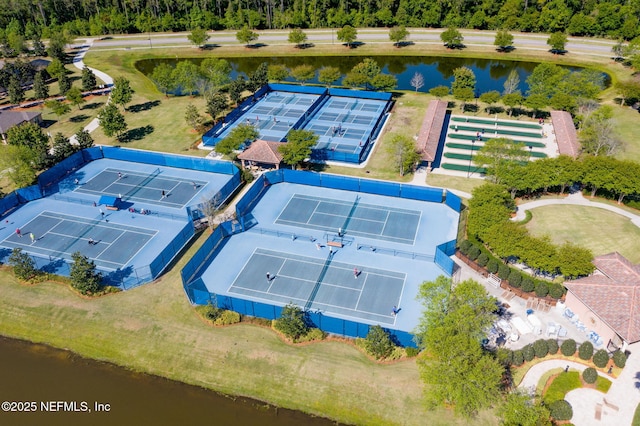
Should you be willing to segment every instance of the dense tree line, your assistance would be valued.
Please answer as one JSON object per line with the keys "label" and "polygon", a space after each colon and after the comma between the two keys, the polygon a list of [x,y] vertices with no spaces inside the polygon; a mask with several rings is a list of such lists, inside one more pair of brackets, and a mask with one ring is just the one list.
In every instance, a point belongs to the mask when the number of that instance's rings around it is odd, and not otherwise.
{"label": "dense tree line", "polygon": [[342,27],[349,25],[355,27],[391,27],[395,25],[410,27],[446,27],[513,30],[529,32],[564,32],[578,36],[601,35],[629,40],[640,35],[640,3],[617,0],[586,2],[555,0],[544,2],[534,2],[515,0],[504,0],[477,2],[426,0],[324,1],[312,0],[298,0],[208,1],[189,1],[179,2],[151,0],[144,1],[84,0],[41,1],[35,2],[1,0],[0,6],[0,44],[18,46],[26,40],[39,40],[64,31],[72,35],[97,35],[117,33],[142,33],[152,31],[182,31],[200,28],[210,30],[250,28],[281,28],[296,27],[305,28]]}

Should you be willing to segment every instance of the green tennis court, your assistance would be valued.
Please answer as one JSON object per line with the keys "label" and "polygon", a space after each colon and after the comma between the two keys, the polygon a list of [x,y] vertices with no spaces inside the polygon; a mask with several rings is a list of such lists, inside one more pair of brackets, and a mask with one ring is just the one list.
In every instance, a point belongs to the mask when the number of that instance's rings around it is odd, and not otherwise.
{"label": "green tennis court", "polygon": [[360,269],[359,265],[333,261],[333,255],[329,254],[326,259],[321,259],[257,248],[234,280],[228,292],[286,304],[294,303],[307,309],[325,311],[390,325],[394,323],[396,317],[392,314],[393,306],[399,306],[407,274],[375,268]]}
{"label": "green tennis court", "polygon": [[357,195],[353,202],[310,196],[299,194],[294,194],[279,215],[274,223],[333,232],[351,237],[358,236],[406,244],[414,244],[422,213],[419,211],[378,206],[370,204],[360,203]]}

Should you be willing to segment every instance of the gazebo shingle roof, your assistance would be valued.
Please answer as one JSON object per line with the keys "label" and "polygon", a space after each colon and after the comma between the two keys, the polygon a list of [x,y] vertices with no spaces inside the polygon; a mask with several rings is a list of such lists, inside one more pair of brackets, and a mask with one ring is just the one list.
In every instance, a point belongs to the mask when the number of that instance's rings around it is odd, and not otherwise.
{"label": "gazebo shingle roof", "polygon": [[279,152],[278,147],[283,143],[277,142],[272,142],[259,139],[252,143],[245,151],[238,155],[238,158],[242,160],[270,164],[280,164],[283,158],[282,154]]}
{"label": "gazebo shingle roof", "polygon": [[568,112],[562,111],[551,111],[550,113],[554,130],[555,136],[558,146],[559,154],[564,155],[568,155],[575,158],[579,155],[581,146],[578,140],[577,133],[571,116]]}
{"label": "gazebo shingle roof", "polygon": [[0,111],[0,133],[6,133],[12,127],[20,124],[24,122],[30,121],[37,117],[41,115],[41,112],[23,111]]}
{"label": "gazebo shingle roof", "polygon": [[640,340],[640,265],[634,265],[619,253],[615,252],[594,258],[594,263],[597,269],[595,273],[587,277],[565,283],[568,290],[581,301],[625,340],[630,344]]}
{"label": "gazebo shingle roof", "polygon": [[441,100],[433,100],[429,103],[417,140],[417,148],[421,155],[422,160],[427,161],[434,161],[436,154],[445,119],[448,102]]}

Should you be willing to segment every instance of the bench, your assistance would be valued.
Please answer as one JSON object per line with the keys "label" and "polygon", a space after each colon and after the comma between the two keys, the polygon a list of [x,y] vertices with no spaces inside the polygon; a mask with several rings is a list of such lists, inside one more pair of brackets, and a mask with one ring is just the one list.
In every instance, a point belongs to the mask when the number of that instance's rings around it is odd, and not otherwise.
{"label": "bench", "polygon": [[502,281],[499,277],[491,273],[490,273],[488,277],[486,279],[487,283],[488,283],[496,288],[499,288]]}
{"label": "bench", "polygon": [[615,411],[619,411],[619,407],[607,401],[606,398],[603,398],[603,402],[605,406]]}
{"label": "bench", "polygon": [[343,247],[343,244],[340,242],[334,241],[330,241],[326,243],[329,246],[341,248]]}
{"label": "bench", "polygon": [[108,210],[112,210],[117,211],[120,209],[118,207],[114,206],[106,206],[107,211]]}

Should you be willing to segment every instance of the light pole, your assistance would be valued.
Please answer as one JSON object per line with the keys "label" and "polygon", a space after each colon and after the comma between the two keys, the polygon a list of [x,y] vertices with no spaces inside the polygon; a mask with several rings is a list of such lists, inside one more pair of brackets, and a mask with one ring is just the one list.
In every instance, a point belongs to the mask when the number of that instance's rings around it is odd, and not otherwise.
{"label": "light pole", "polygon": [[472,146],[471,153],[469,161],[468,169],[467,178],[470,178],[471,173],[470,168],[471,170],[471,165],[473,156],[475,139],[474,138],[471,142]]}

